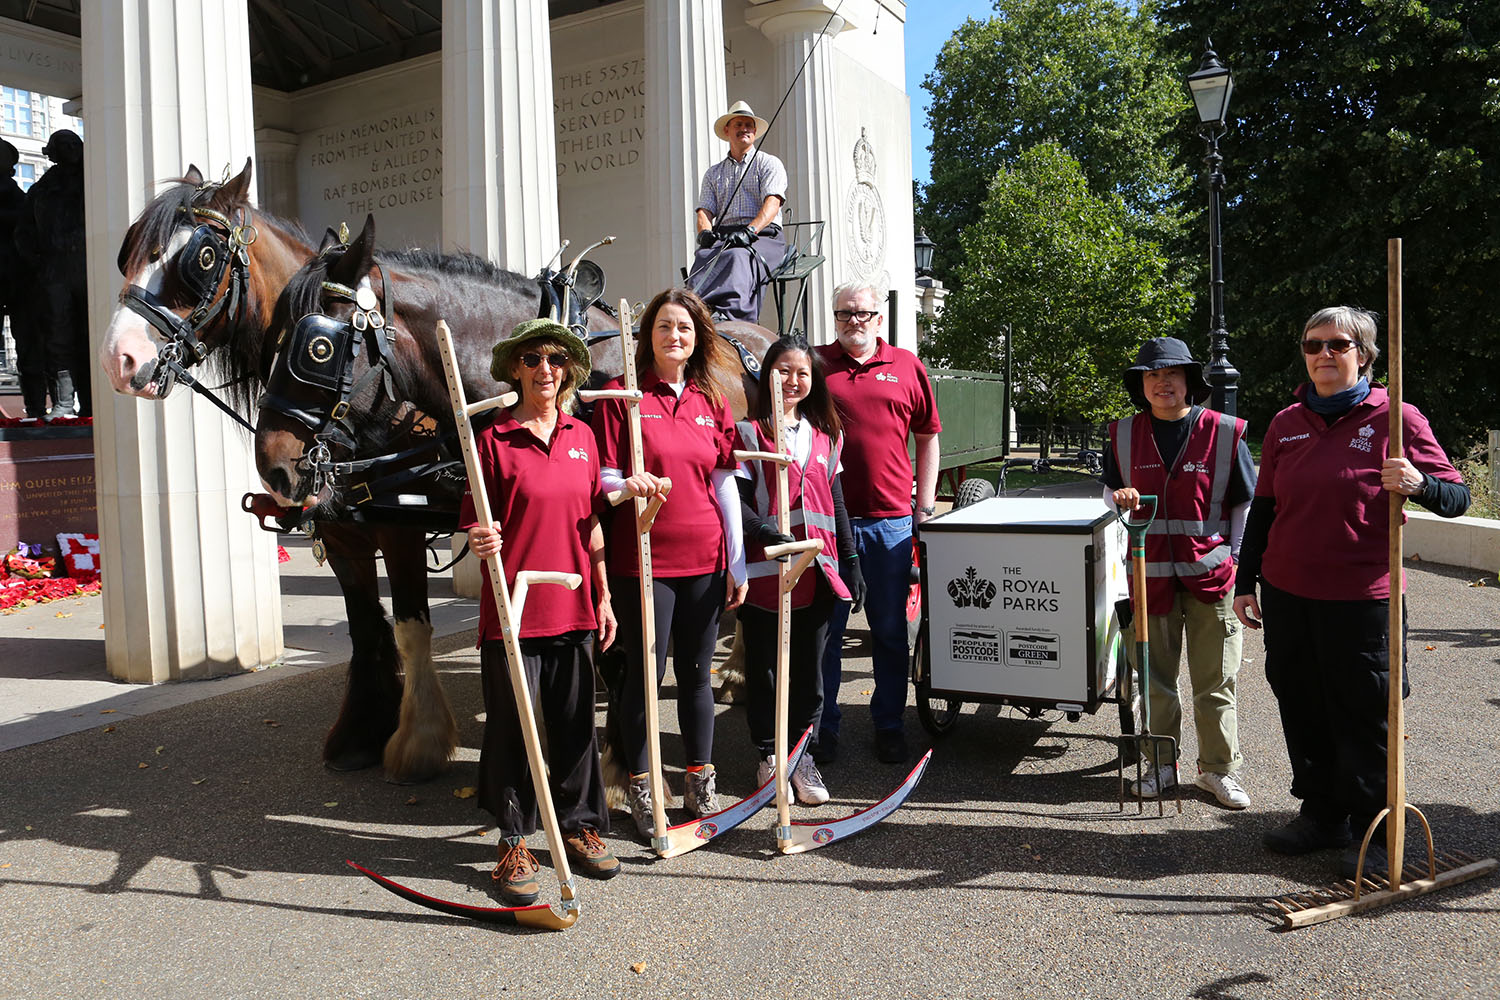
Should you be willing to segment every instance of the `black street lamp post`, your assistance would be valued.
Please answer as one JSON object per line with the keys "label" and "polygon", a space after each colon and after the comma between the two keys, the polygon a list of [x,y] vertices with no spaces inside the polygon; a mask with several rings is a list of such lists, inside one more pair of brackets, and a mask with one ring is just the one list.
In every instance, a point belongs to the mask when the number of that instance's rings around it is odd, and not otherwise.
{"label": "black street lamp post", "polygon": [[1212,388],[1211,406],[1221,412],[1235,416],[1239,373],[1228,359],[1228,336],[1224,313],[1224,288],[1220,209],[1220,196],[1225,183],[1218,143],[1227,130],[1227,110],[1233,87],[1232,72],[1218,60],[1209,40],[1206,45],[1200,67],[1187,77],[1187,85],[1195,103],[1200,125],[1199,133],[1208,148],[1203,164],[1209,169],[1204,184],[1209,193],[1210,311],[1210,345],[1212,357],[1208,369],[1208,380]]}

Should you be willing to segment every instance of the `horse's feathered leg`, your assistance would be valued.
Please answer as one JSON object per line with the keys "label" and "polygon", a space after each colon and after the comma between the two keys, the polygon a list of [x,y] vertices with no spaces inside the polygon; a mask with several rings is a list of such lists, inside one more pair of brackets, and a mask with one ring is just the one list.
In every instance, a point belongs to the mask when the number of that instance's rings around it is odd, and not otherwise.
{"label": "horse's feathered leg", "polygon": [[374,564],[375,549],[372,541],[359,529],[328,525],[321,531],[331,564],[343,594],[352,646],[345,694],[338,717],[325,738],[324,761],[333,770],[355,770],[379,764],[384,746],[397,725],[401,691],[394,637],[379,598],[378,582]]}
{"label": "horse's feathered leg", "polygon": [[394,528],[381,530],[380,537],[391,587],[396,641],[404,674],[399,723],[384,750],[385,779],[396,783],[422,782],[445,770],[457,746],[457,726],[432,660],[432,627],[428,608],[425,535],[420,529]]}

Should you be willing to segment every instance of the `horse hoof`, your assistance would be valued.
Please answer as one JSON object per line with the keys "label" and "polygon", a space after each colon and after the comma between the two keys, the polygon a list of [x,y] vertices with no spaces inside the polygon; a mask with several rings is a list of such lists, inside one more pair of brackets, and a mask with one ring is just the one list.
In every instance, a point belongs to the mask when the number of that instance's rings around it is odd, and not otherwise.
{"label": "horse hoof", "polygon": [[324,765],[327,769],[338,772],[347,772],[367,769],[381,763],[381,756],[378,751],[347,751],[325,759]]}

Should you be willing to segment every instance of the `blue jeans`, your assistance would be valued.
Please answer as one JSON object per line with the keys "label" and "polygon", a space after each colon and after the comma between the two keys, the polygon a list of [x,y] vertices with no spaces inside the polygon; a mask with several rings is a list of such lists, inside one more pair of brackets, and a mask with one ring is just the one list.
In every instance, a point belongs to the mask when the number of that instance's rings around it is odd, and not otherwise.
{"label": "blue jeans", "polygon": [[[876,731],[902,729],[909,675],[906,611],[912,553],[912,520],[910,516],[885,518],[851,518],[860,567],[868,590],[864,609],[873,639],[874,694],[871,703],[871,713]],[[841,601],[836,604],[828,624],[828,636],[823,658],[824,704],[821,728],[837,734],[842,714],[837,699],[841,676],[842,643],[851,605]]]}

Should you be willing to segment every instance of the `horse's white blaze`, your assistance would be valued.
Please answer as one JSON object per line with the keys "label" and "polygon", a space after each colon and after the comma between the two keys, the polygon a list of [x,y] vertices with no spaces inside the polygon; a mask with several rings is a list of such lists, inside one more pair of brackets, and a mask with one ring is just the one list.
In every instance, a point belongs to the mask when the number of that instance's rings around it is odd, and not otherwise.
{"label": "horse's white blaze", "polygon": [[[99,352],[99,363],[115,392],[147,398],[156,398],[156,387],[150,384],[138,389],[130,383],[143,365],[157,358],[160,344],[167,342],[142,316],[122,303],[118,306],[104,335]],[[143,269],[138,283],[154,294],[159,295],[165,279],[164,268],[166,261],[172,260],[187,242],[192,230],[186,226],[175,232],[166,253]]]}

